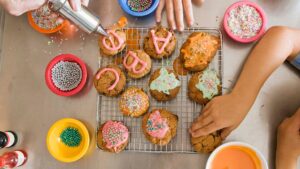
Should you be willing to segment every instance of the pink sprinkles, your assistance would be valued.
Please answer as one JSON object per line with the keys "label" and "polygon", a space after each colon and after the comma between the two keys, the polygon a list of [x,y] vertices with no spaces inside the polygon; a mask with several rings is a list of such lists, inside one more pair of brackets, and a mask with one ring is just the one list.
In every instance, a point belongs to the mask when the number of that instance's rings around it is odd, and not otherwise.
{"label": "pink sprinkles", "polygon": [[262,18],[257,10],[253,7],[249,5],[244,4],[237,7],[233,9],[229,12],[229,16],[227,22],[229,28],[232,33],[236,36],[240,38],[246,39],[251,38],[257,35],[261,29],[263,23]]}

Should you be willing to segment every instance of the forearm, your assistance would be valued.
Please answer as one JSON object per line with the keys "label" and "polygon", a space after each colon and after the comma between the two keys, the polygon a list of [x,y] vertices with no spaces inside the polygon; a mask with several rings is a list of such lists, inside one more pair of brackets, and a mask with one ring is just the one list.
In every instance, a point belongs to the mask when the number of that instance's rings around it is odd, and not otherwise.
{"label": "forearm", "polygon": [[248,105],[249,110],[263,84],[272,73],[277,68],[290,56],[300,51],[299,46],[295,46],[298,40],[294,37],[300,37],[300,32],[295,30],[284,28],[276,27],[269,30],[263,38],[252,51],[244,65],[243,69],[235,86],[233,89],[232,93],[240,97],[242,102]]}

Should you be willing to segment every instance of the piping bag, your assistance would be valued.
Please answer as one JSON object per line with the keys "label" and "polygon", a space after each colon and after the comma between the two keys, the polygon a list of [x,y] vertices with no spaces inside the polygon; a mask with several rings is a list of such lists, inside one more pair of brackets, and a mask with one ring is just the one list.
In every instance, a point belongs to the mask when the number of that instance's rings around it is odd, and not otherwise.
{"label": "piping bag", "polygon": [[86,32],[90,34],[91,33],[96,33],[101,34],[105,36],[108,36],[108,34],[102,26],[98,17],[89,11],[86,7],[82,6],[80,10],[78,11],[74,11],[71,7],[68,1],[69,0],[49,0],[49,6],[51,10],[58,13],[71,21],[81,29]]}

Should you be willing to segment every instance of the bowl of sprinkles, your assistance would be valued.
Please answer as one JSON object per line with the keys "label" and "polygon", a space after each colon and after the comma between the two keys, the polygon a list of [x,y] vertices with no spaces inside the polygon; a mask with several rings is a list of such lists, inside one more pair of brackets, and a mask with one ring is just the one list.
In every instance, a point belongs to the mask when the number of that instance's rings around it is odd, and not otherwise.
{"label": "bowl of sprinkles", "polygon": [[84,156],[88,150],[90,139],[88,131],[86,127],[83,123],[78,120],[70,118],[64,118],[54,123],[50,128],[48,132],[46,141],[48,150],[53,157],[58,160],[62,162],[73,162],[78,160]]}
{"label": "bowl of sprinkles", "polygon": [[87,70],[85,64],[82,60],[75,56],[71,54],[63,54],[58,56],[57,56],[49,62],[45,72],[45,80],[48,87],[52,92],[58,95],[63,96],[71,96],[76,94],[82,90],[86,82],[87,78]]}
{"label": "bowl of sprinkles", "polygon": [[225,13],[223,22],[223,26],[225,31],[228,35],[229,37],[238,42],[244,43],[248,43],[253,42],[257,40],[264,34],[267,20],[264,12],[263,9],[256,4],[252,2],[248,1],[240,1],[236,3],[235,3],[228,8]]}
{"label": "bowl of sprinkles", "polygon": [[146,16],[154,12],[156,9],[159,3],[159,0],[118,0],[121,7],[125,12],[133,16],[139,17]]}
{"label": "bowl of sprinkles", "polygon": [[36,30],[41,33],[48,34],[55,33],[61,30],[66,24],[67,22],[68,21],[61,18],[60,18],[59,14],[56,13],[51,11],[47,3],[41,7],[35,10],[28,12],[27,15],[29,24]]}

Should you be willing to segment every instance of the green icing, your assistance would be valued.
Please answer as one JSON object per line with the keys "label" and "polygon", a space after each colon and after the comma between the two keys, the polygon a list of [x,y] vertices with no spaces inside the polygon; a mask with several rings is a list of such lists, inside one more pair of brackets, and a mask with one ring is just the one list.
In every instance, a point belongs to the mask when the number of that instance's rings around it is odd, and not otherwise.
{"label": "green icing", "polygon": [[156,90],[160,92],[162,92],[169,95],[169,90],[171,90],[179,86],[180,86],[180,82],[173,73],[168,73],[168,70],[164,67],[160,69],[160,73],[159,77],[151,82],[150,87],[151,90]]}
{"label": "green icing", "polygon": [[216,95],[219,93],[218,87],[220,84],[221,83],[220,80],[217,75],[216,71],[212,70],[205,70],[201,76],[200,74],[199,81],[196,85],[196,88],[202,92],[203,94],[203,98],[211,99]]}

